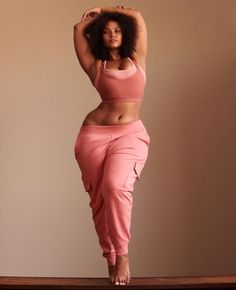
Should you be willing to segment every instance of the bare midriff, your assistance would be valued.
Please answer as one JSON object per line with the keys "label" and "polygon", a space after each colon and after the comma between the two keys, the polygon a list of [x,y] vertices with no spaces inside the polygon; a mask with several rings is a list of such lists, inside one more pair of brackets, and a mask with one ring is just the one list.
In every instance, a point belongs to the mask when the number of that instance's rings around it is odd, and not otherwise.
{"label": "bare midriff", "polygon": [[140,115],[141,103],[128,102],[126,103],[105,103],[101,102],[98,107],[95,108],[95,109],[88,113],[83,122],[82,125],[115,125],[127,123],[140,119]]}

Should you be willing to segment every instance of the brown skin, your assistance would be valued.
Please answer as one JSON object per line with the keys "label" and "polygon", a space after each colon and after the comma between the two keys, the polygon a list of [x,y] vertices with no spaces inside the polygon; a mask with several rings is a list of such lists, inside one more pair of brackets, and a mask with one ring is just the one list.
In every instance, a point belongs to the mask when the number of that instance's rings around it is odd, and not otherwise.
{"label": "brown skin", "polygon": [[[83,14],[81,21],[74,26],[74,43],[77,56],[82,68],[87,74],[93,83],[96,75],[96,74],[102,64],[101,60],[95,58],[92,53],[86,38],[83,33],[85,27],[101,12],[120,12],[135,17],[138,25],[136,44],[134,53],[130,57],[145,70],[146,66],[145,64],[147,48],[147,34],[145,22],[140,12],[132,8],[127,8],[123,6],[118,6],[116,7],[108,7],[104,8],[98,7],[90,9]],[[101,103],[95,109],[88,113],[83,122],[83,125],[114,125],[128,123],[136,120],[140,118],[141,103],[128,102],[126,103],[115,103],[105,104]],[[110,58],[107,62],[107,68],[110,69],[122,70],[129,69],[132,65],[128,58],[121,59],[119,52],[119,48],[122,43],[122,32],[119,25],[116,21],[109,21],[103,31],[103,39],[104,45],[109,49]],[[109,278],[112,283],[118,285],[124,285],[130,283],[129,259],[128,254],[124,255],[116,256],[116,264],[112,266],[108,266]]]}

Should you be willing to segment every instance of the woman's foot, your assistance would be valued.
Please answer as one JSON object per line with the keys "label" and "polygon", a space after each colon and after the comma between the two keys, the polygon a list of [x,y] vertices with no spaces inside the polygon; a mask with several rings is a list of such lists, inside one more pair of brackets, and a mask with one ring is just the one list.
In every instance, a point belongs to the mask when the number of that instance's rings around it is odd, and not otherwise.
{"label": "woman's foot", "polygon": [[114,275],[115,269],[115,265],[108,265],[109,279],[109,281],[113,283],[114,281]]}
{"label": "woman's foot", "polygon": [[116,285],[124,285],[129,283],[130,282],[130,278],[129,261],[128,254],[124,254],[126,255],[122,255],[116,256],[116,262],[114,274],[114,279],[113,283]]}

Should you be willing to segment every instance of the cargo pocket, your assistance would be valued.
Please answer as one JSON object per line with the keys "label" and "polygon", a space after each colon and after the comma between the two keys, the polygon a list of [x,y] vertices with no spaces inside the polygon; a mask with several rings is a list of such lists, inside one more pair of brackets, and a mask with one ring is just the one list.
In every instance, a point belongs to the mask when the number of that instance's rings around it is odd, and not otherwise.
{"label": "cargo pocket", "polygon": [[82,183],[83,181],[84,188],[86,192],[91,192],[92,189],[91,182],[88,180],[83,176],[81,177],[82,179]]}
{"label": "cargo pocket", "polygon": [[142,162],[136,161],[135,162],[126,179],[124,184],[125,188],[131,192],[133,191],[134,187],[134,183],[138,180],[140,179],[142,169],[143,169],[144,164]]}
{"label": "cargo pocket", "polygon": [[135,165],[134,169],[136,173],[138,181],[140,179],[141,173],[144,166],[144,163],[138,162],[136,162]]}

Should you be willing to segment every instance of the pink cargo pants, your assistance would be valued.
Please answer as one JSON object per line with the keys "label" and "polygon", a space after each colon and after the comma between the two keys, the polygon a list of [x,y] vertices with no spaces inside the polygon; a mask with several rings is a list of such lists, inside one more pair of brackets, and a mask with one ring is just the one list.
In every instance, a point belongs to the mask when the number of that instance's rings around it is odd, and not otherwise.
{"label": "pink cargo pants", "polygon": [[75,156],[79,166],[83,183],[85,190],[90,195],[90,201],[89,205],[91,208],[96,231],[98,235],[100,245],[103,251],[102,255],[106,258],[109,265],[115,265],[116,255],[128,254],[128,244],[131,238],[130,233],[132,205],[132,195],[135,181],[139,179],[148,156],[148,150],[150,138],[141,120],[141,119],[128,123],[119,125],[89,125],[81,126],[74,148]]}

